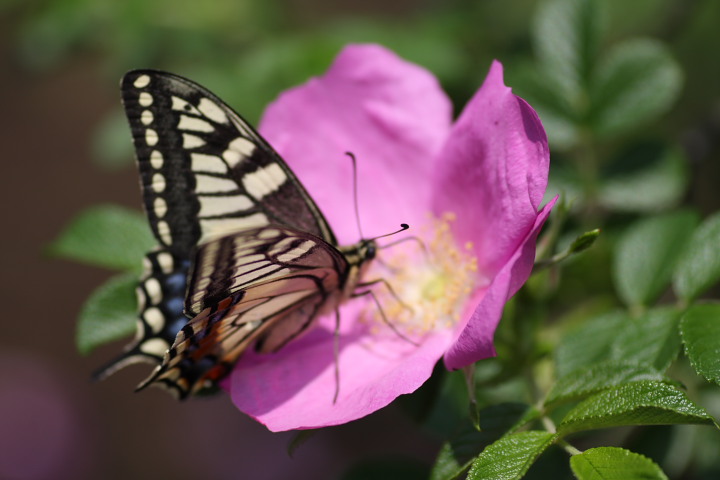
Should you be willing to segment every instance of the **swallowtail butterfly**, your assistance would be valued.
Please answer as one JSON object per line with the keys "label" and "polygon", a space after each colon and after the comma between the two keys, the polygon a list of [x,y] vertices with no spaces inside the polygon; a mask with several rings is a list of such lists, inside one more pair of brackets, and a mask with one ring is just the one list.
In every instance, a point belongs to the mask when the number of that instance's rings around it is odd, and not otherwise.
{"label": "swallowtail butterfly", "polygon": [[138,286],[139,312],[137,336],[122,355],[95,375],[100,379],[131,363],[142,361],[156,364],[155,370],[137,389],[159,384],[181,399],[215,383],[228,373],[241,354],[252,345],[260,352],[274,352],[306,330],[319,315],[336,311],[341,303],[353,295],[370,260],[375,256],[376,244],[372,239],[341,248],[316,204],[280,156],[246,121],[206,88],[179,76],[150,69],[127,72],[121,84],[123,102],[134,140],[146,213],[159,246],[147,255],[144,274]]}

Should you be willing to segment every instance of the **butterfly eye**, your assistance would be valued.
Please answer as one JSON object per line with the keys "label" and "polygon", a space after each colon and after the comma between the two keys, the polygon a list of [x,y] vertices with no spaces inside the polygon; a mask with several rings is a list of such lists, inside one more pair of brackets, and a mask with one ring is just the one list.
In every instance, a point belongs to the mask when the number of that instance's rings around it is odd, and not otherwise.
{"label": "butterfly eye", "polygon": [[365,256],[366,260],[370,260],[374,258],[375,257],[377,252],[377,248],[374,242],[368,244],[366,249],[366,253]]}

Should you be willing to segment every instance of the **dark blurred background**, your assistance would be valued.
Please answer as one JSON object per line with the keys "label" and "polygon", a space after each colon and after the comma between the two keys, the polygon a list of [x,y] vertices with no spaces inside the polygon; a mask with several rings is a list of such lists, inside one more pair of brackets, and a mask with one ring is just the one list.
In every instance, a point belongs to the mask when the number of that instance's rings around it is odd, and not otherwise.
{"label": "dark blurred background", "polygon": [[[84,300],[111,272],[48,257],[46,248],[70,220],[89,205],[113,203],[139,209],[140,198],[129,133],[119,106],[118,80],[127,69],[147,67],[165,69],[193,78],[211,89],[255,123],[266,104],[284,89],[323,72],[343,45],[352,42],[378,42],[433,71],[458,107],[478,88],[493,58],[501,59],[508,71],[508,84],[513,86],[514,73],[533,61],[532,20],[539,3],[535,0],[334,2],[325,0],[217,1],[5,0],[0,5],[0,94],[2,163],[0,197],[3,221],[0,298],[5,311],[0,342],[0,479],[125,479],[130,478],[293,479],[340,478],[360,462],[401,458],[411,472],[431,465],[442,440],[434,429],[415,426],[406,408],[395,405],[350,425],[323,430],[305,441],[291,459],[285,450],[295,434],[273,434],[238,412],[224,396],[178,403],[160,391],[132,392],[148,367],[131,367],[101,384],[90,384],[89,372],[115,354],[121,344],[105,347],[82,358],[74,346],[75,320]],[[685,84],[674,107],[642,130],[672,138],[681,148],[689,182],[678,201],[695,205],[705,214],[720,208],[720,81],[720,10],[715,0],[607,0],[604,43],[641,35],[663,40],[684,72]],[[549,128],[553,152],[563,153],[567,145]]]}

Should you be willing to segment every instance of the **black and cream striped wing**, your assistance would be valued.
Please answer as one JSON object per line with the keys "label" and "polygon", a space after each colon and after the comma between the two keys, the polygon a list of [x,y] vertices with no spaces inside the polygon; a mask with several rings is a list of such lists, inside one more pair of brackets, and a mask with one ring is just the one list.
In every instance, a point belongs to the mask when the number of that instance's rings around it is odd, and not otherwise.
{"label": "black and cream striped wing", "polygon": [[283,160],[253,128],[215,95],[191,81],[169,73],[147,70],[140,70],[127,73],[122,82],[123,102],[133,135],[138,160],[145,207],[154,233],[161,245],[174,253],[188,255],[199,242],[235,231],[273,224],[286,225],[317,236],[334,246],[335,238],[318,208]]}
{"label": "black and cream striped wing", "polygon": [[129,364],[141,361],[159,364],[165,352],[173,342],[178,331],[188,319],[183,313],[190,264],[198,243],[230,232],[278,223],[306,231],[335,245],[335,238],[317,207],[282,159],[252,127],[223,102],[206,89],[182,77],[152,70],[140,70],[127,73],[121,83],[123,102],[135,145],[145,209],[153,232],[160,246],[147,256],[145,270],[138,287],[139,314],[137,336],[121,356],[96,373],[95,378],[103,378]]}
{"label": "black and cream striped wing", "polygon": [[212,384],[225,375],[243,352],[252,344],[261,352],[274,352],[305,331],[320,314],[333,309],[342,301],[342,288],[347,278],[349,264],[337,249],[323,240],[311,235],[285,227],[269,226],[211,240],[199,247],[187,298],[200,298],[190,306],[197,315],[179,333],[162,364],[144,384],[158,383],[175,392],[182,398]]}
{"label": "black and cream striped wing", "polygon": [[118,357],[96,371],[93,375],[94,380],[101,380],[130,364],[141,362],[157,365],[161,363],[165,353],[174,341],[177,333],[187,322],[188,318],[184,313],[184,304],[187,287],[187,280],[191,263],[189,259],[176,256],[163,248],[149,253],[145,258],[144,272],[136,289],[139,310],[135,338]]}
{"label": "black and cream striped wing", "polygon": [[344,283],[348,263],[343,254],[334,247],[318,237],[292,228],[275,225],[244,231],[207,242],[201,245],[196,254],[186,297],[185,312],[194,317],[207,308],[216,305],[226,298],[253,285],[267,282],[271,280],[314,270],[320,265],[324,268],[331,268],[340,276],[340,283]]}

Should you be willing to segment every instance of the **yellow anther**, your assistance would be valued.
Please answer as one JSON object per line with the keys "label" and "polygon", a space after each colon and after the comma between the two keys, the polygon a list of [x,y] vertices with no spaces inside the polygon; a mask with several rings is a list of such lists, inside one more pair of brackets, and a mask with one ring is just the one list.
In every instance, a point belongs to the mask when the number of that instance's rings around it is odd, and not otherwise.
{"label": "yellow anther", "polygon": [[[478,263],[473,254],[473,243],[467,241],[462,249],[453,237],[450,223],[456,219],[456,214],[449,212],[442,215],[440,219],[430,218],[426,229],[421,229],[427,248],[427,253],[412,251],[405,249],[393,252],[391,248],[383,251],[383,259],[385,267],[379,267],[375,274],[384,278],[391,284],[397,296],[379,287],[375,292],[387,318],[393,325],[409,336],[420,335],[437,328],[450,328],[459,320],[468,297],[478,282]],[[382,321],[382,316],[372,305],[365,313],[364,318],[371,321],[376,325]]]}

